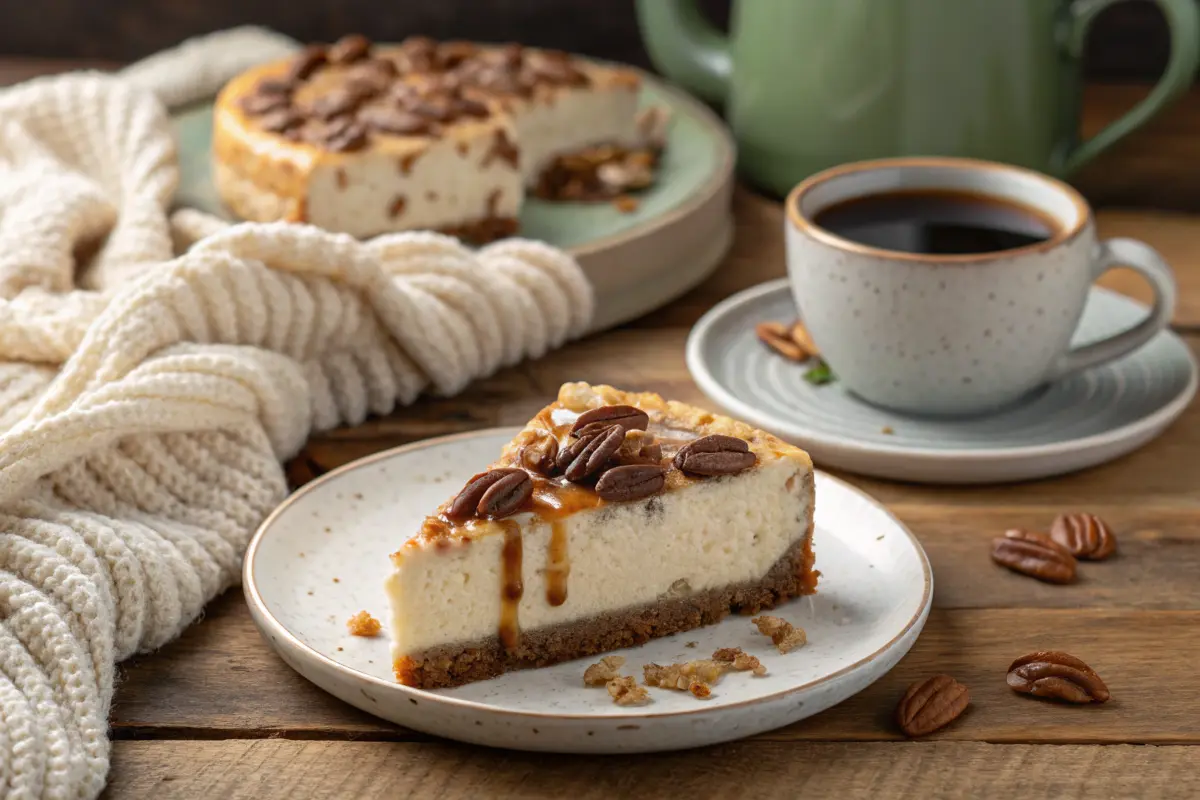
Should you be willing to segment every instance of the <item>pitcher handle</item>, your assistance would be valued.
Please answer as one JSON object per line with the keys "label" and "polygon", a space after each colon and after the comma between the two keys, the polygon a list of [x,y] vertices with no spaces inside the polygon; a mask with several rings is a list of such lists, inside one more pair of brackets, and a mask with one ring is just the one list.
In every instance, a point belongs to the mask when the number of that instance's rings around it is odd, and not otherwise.
{"label": "pitcher handle", "polygon": [[636,5],[640,29],[648,51],[656,67],[673,80],[700,96],[712,102],[723,103],[728,93],[732,64],[727,38],[704,17],[693,0],[638,0]]}
{"label": "pitcher handle", "polygon": [[[1164,14],[1170,30],[1170,55],[1165,71],[1151,92],[1128,112],[1092,137],[1078,144],[1065,158],[1064,171],[1068,175],[1150,120],[1190,86],[1200,60],[1200,13],[1195,0],[1154,0]],[[1107,7],[1123,0],[1077,0],[1071,5],[1072,25],[1066,44],[1069,53],[1076,58],[1081,57],[1087,33],[1096,16]]]}

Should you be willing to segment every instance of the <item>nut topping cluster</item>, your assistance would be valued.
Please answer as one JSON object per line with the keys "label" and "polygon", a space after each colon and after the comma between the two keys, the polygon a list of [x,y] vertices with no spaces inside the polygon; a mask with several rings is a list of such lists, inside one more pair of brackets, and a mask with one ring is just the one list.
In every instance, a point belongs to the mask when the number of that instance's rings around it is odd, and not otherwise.
{"label": "nut topping cluster", "polygon": [[758,459],[744,440],[725,435],[711,435],[697,439],[682,447],[671,462],[664,466],[662,446],[648,430],[649,416],[643,410],[627,405],[609,405],[582,412],[569,430],[565,443],[546,433],[534,436],[518,449],[513,467],[495,469],[474,476],[453,500],[444,515],[452,522],[461,522],[474,518],[499,519],[524,510],[533,494],[533,476],[592,486],[600,498],[611,503],[639,500],[660,492],[665,486],[669,470],[673,468],[691,477],[714,477],[739,473],[754,466]]}
{"label": "nut topping cluster", "polygon": [[[574,64],[569,54],[556,51],[529,51],[516,44],[488,50],[467,42],[438,42],[422,37],[412,37],[390,52],[376,53],[367,37],[351,34],[330,45],[310,45],[293,58],[282,76],[262,79],[239,105],[266,130],[296,141],[305,141],[336,152],[359,150],[369,142],[372,133],[407,136],[439,136],[442,126],[463,118],[486,118],[492,113],[485,100],[496,95],[531,96],[538,86],[586,86],[591,79]],[[296,102],[297,89],[323,71],[335,67],[340,69],[343,80],[310,103]]]}

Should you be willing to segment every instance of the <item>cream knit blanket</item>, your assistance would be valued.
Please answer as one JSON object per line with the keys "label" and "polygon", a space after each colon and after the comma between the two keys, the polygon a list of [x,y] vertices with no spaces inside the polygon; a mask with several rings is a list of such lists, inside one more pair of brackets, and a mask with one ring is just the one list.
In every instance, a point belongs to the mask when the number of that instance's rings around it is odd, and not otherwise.
{"label": "cream knit blanket", "polygon": [[592,311],[592,291],[573,259],[546,245],[513,239],[474,252],[439,234],[400,234],[363,242],[298,225],[223,224],[191,211],[167,216],[178,173],[164,105],[201,97],[248,63],[284,52],[292,43],[261,31],[242,30],[191,43],[115,77],[86,73],[39,80],[0,92],[0,787],[3,798],[87,798],[101,792],[108,767],[107,719],[117,661],[167,643],[200,614],[205,602],[237,581],[242,553],[256,525],[287,493],[280,462],[297,452],[311,432],[383,414],[425,392],[448,394],[504,365],[540,354],[585,330]]}

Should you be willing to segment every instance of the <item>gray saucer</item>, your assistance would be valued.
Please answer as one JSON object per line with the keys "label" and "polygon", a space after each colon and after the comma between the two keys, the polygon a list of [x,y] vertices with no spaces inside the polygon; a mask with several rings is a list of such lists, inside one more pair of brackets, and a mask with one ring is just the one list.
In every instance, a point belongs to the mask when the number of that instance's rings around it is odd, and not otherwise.
{"label": "gray saucer", "polygon": [[[817,387],[803,380],[805,369],[769,351],[754,335],[755,324],[768,320],[790,321],[798,315],[785,278],[745,290],[714,307],[693,328],[687,344],[687,366],[700,388],[726,412],[808,449],[818,465],[900,480],[936,483],[986,483],[1026,480],[1065,473],[1100,464],[1132,451],[1157,436],[1183,412],[1197,391],[1197,364],[1185,343],[1172,332],[1162,332],[1144,347],[1122,359],[1060,380],[1002,412],[972,419],[941,419],[909,416],[866,404],[835,382]],[[1147,313],[1142,304],[1104,289],[1092,289],[1075,344],[1083,344],[1129,326]]]}

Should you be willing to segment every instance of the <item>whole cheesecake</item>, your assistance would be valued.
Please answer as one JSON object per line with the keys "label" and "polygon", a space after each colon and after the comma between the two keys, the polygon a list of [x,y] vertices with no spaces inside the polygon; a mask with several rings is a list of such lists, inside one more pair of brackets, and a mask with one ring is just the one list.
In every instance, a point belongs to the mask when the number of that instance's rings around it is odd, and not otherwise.
{"label": "whole cheesecake", "polygon": [[812,465],[807,453],[745,424],[651,394],[628,393],[610,387],[573,383],[562,386],[557,401],[543,409],[503,451],[499,459],[428,517],[417,533],[392,555],[393,571],[388,581],[395,676],[402,683],[423,688],[447,687],[492,677],[512,669],[541,666],[636,644],[717,621],[731,612],[753,613],[815,590],[817,578],[812,547],[814,488]]}
{"label": "whole cheesecake", "polygon": [[214,111],[213,153],[215,186],[224,203],[238,216],[248,220],[305,222],[360,237],[411,229],[440,230],[480,243],[514,233],[527,187],[552,198],[556,188],[570,188],[563,196],[583,197],[582,181],[593,178],[597,168],[635,155],[634,167],[648,158],[638,126],[639,76],[630,69],[601,65],[559,52],[513,45],[491,46],[413,38],[393,47],[375,46],[361,36],[350,36],[330,46],[311,45],[295,58],[255,67],[232,80],[218,96]]}

